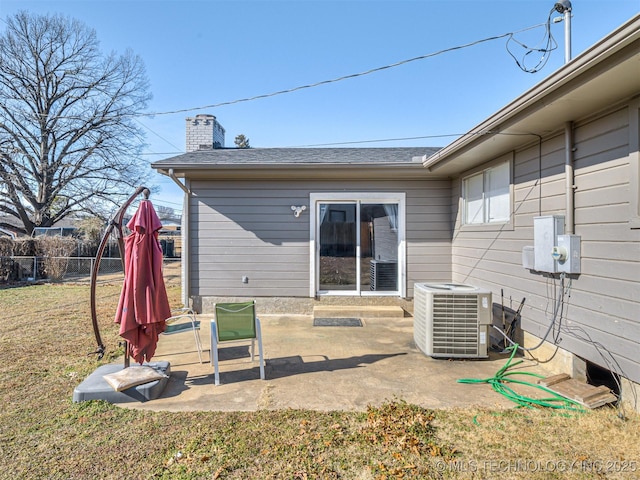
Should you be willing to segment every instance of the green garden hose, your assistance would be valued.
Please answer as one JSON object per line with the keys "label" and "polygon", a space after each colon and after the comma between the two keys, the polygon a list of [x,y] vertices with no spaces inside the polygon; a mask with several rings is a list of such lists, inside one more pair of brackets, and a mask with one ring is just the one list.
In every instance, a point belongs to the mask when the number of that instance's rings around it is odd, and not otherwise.
{"label": "green garden hose", "polygon": [[[523,362],[520,360],[513,364],[514,357],[517,351],[518,345],[514,344],[510,348],[512,352],[506,364],[492,377],[484,379],[458,379],[457,383],[465,383],[472,384],[487,383],[491,385],[494,390],[520,406],[529,408],[542,407],[575,411],[584,411],[584,407],[580,403],[562,396],[542,385],[512,378],[514,375],[529,376],[540,378],[545,376],[530,372],[514,371],[509,372],[508,370]],[[508,384],[524,385],[542,390],[552,396],[545,398],[532,398],[519,394],[512,389]]]}

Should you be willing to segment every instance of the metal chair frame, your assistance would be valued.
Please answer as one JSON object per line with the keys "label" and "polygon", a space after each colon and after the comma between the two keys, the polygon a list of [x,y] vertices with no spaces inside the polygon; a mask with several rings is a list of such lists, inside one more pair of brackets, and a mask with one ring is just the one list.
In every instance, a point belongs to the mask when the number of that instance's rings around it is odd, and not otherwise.
{"label": "metal chair frame", "polygon": [[[260,378],[265,380],[264,359],[262,341],[261,326],[260,321],[255,312],[255,300],[250,302],[234,303],[219,303],[214,305],[215,317],[211,322],[211,363],[214,368],[214,377],[215,385],[220,385],[218,349],[221,343],[230,343],[251,341],[250,351],[252,363],[254,361],[255,347],[256,340],[258,344],[259,356]],[[251,311],[253,319],[252,323],[247,323],[246,312]],[[227,316],[232,318],[225,318]]]}
{"label": "metal chair frame", "polygon": [[[166,320],[166,327],[162,335],[171,335],[184,332],[185,331],[192,330],[194,335],[195,342],[198,353],[200,363],[203,364],[202,355],[202,345],[199,333],[200,331],[200,321],[196,319],[195,312],[190,308],[182,308],[182,309],[174,311],[174,315]],[[181,319],[188,319],[188,321],[179,323]]]}

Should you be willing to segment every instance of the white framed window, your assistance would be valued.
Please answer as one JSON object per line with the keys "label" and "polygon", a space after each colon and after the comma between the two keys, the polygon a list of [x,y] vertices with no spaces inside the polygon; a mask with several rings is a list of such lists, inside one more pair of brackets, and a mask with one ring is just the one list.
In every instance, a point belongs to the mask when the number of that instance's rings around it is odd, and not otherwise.
{"label": "white framed window", "polygon": [[471,225],[502,224],[510,222],[511,212],[511,160],[503,160],[462,179],[463,206],[463,225]]}

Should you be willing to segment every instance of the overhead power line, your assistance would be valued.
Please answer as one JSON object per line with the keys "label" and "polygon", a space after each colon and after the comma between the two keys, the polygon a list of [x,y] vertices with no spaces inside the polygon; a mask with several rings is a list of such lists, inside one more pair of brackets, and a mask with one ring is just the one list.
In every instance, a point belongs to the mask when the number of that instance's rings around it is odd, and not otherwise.
{"label": "overhead power line", "polygon": [[[551,52],[557,48],[557,44],[551,32],[551,17],[556,10],[555,6],[549,12],[547,20],[544,25],[545,27],[545,32],[539,46],[530,47],[519,41],[512,36],[508,39],[506,46],[506,50],[513,59],[518,67],[526,73],[535,73],[541,70],[549,60]],[[509,45],[512,41],[521,47],[525,50],[520,61],[511,50]],[[526,67],[528,56],[536,53],[541,54],[541,56],[537,62],[533,67]]]}
{"label": "overhead power line", "polygon": [[430,135],[407,137],[362,140],[356,141],[350,141],[314,144],[299,145],[288,147],[289,148],[298,148],[321,147],[356,144],[375,143],[416,140],[424,139],[447,138],[453,137],[472,136],[492,135],[519,136],[538,135],[534,133],[524,132],[495,132],[483,130],[484,131],[477,131],[462,133],[434,134]]}
{"label": "overhead power line", "polygon": [[[301,148],[324,147],[344,145],[364,144],[371,143],[378,143],[415,140],[458,137],[467,136],[495,135],[514,136],[530,136],[528,135],[538,136],[537,134],[529,132],[504,132],[482,131],[475,131],[473,132],[457,133],[437,134],[407,137],[402,137],[378,139],[373,139],[349,141],[335,142],[312,144],[292,145],[271,147],[251,147],[255,149],[294,148]],[[164,152],[160,153],[152,152],[145,152],[140,155],[180,155],[186,153],[185,151],[175,151],[173,152]]]}
{"label": "overhead power line", "polygon": [[[467,48],[503,38],[513,39],[514,35],[525,31],[544,26],[548,33],[549,19],[547,22],[531,26],[517,31],[489,37],[478,40],[465,44],[451,47],[427,54],[403,60],[383,66],[374,68],[361,72],[342,76],[332,79],[322,81],[265,94],[212,104],[195,107],[166,111],[134,115],[136,116],[145,116],[168,115],[207,109],[212,109],[240,103],[263,99],[329,84],[368,75],[417,61],[430,58],[450,52]],[[519,42],[517,43],[527,49],[529,48]]]}
{"label": "overhead power line", "polygon": [[[547,38],[547,45],[551,44],[552,38],[549,29],[550,22],[548,18],[546,22],[527,27],[516,31],[488,37],[468,43],[443,49],[435,52],[403,60],[390,64],[360,72],[346,75],[331,79],[264,94],[217,103],[167,111],[128,114],[123,116],[131,118],[152,117],[162,115],[169,115],[216,108],[273,97],[343,81],[368,75],[418,61],[434,57],[450,52],[472,47],[484,43],[504,38],[514,41],[527,50],[527,54],[534,51],[541,52],[550,52],[554,48],[542,49],[533,49],[528,47],[520,42],[514,40],[514,35],[543,26],[545,27],[545,38]],[[520,68],[529,72],[537,71],[540,69],[532,70],[524,68],[509,49],[507,44],[507,49]],[[59,116],[55,118],[80,118],[76,116]]]}
{"label": "overhead power line", "polygon": [[136,122],[140,124],[140,125],[151,133],[159,138],[171,146],[179,150],[180,150],[180,148],[152,129],[147,125],[143,123],[138,119],[135,119]]}
{"label": "overhead power line", "polygon": [[462,133],[454,133],[452,134],[439,134],[419,136],[394,138],[376,139],[353,141],[336,142],[316,144],[297,145],[289,148],[298,148],[321,147],[344,145],[354,144],[377,143],[399,141],[403,141],[438,138],[457,137],[463,135]]}
{"label": "overhead power line", "polygon": [[404,60],[391,64],[356,73],[314,83],[295,87],[270,93],[255,96],[196,107],[168,111],[143,114],[139,116],[146,116],[167,115],[190,112],[191,111],[217,108],[230,105],[257,100],[295,92],[300,90],[314,88],[320,86],[338,82],[363,76],[404,65],[408,63],[433,57],[449,52],[466,48],[487,42],[511,36],[514,34],[512,33],[490,37],[459,46],[452,47],[428,54]]}

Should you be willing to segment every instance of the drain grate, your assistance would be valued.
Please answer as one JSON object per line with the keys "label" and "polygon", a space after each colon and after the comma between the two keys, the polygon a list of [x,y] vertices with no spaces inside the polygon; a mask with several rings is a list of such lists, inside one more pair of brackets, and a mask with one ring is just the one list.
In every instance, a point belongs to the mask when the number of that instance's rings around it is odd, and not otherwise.
{"label": "drain grate", "polygon": [[346,317],[348,318],[314,318],[313,326],[327,326],[350,327],[363,327],[362,322],[360,318]]}

